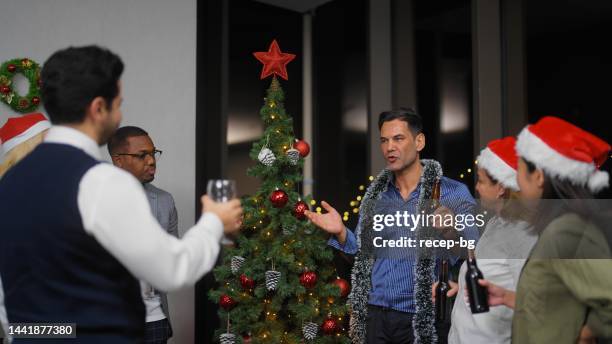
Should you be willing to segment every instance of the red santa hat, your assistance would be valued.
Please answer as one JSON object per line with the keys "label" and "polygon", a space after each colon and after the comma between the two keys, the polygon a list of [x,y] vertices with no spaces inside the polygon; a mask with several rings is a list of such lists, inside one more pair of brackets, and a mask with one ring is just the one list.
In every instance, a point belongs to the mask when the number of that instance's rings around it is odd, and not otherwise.
{"label": "red santa hat", "polygon": [[45,130],[51,127],[51,123],[47,119],[42,113],[35,113],[26,115],[9,118],[7,122],[0,129],[0,142],[2,145],[3,151],[3,155],[7,154],[10,150]]}
{"label": "red santa hat", "polygon": [[585,186],[594,193],[608,186],[609,176],[607,172],[598,169],[605,162],[611,148],[608,143],[588,132],[583,130],[568,122],[556,117],[549,116],[541,119],[533,125],[529,125],[522,130],[518,137],[516,148],[518,155],[544,171],[551,176],[563,180],[567,180],[577,185]]}
{"label": "red santa hat", "polygon": [[516,177],[518,158],[515,149],[516,140],[515,137],[510,136],[501,139],[497,139],[492,141],[482,150],[477,158],[478,167],[486,170],[488,174],[504,186],[515,191],[519,191],[519,188]]}

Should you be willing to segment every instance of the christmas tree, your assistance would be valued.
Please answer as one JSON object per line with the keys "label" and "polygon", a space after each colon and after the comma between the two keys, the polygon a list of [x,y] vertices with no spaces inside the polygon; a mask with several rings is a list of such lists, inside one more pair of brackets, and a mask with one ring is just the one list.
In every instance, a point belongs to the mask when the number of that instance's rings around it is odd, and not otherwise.
{"label": "christmas tree", "polygon": [[303,197],[296,191],[302,178],[303,159],[308,155],[310,149],[307,143],[296,139],[293,132],[293,120],[284,110],[284,94],[276,75],[287,79],[286,66],[295,56],[291,54],[281,53],[277,43],[273,41],[268,52],[253,53],[264,65],[261,78],[274,76],[260,112],[265,128],[262,138],[254,144],[250,155],[256,164],[247,171],[248,175],[261,179],[261,186],[255,195],[243,198],[242,202],[244,213],[243,227],[235,248],[228,249],[225,253],[222,266],[215,269],[215,276],[220,288],[210,292],[210,299],[220,304],[219,314],[223,327],[216,332],[221,343],[350,343],[345,331],[346,299],[349,290],[347,282],[338,278],[332,262],[333,252],[327,247],[325,235],[305,219],[304,211],[309,208],[306,202],[315,203],[308,197]]}

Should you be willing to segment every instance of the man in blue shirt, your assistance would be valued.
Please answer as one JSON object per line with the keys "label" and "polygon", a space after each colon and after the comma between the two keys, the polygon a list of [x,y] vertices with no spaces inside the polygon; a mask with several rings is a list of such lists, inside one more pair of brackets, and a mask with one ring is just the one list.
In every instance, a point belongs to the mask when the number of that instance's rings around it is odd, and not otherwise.
{"label": "man in blue shirt", "polygon": [[[309,212],[305,213],[313,223],[332,235],[328,244],[348,254],[356,254],[352,275],[352,291],[348,301],[351,306],[351,324],[349,332],[354,342],[371,344],[382,343],[412,343],[416,339],[420,342],[435,341],[436,333],[431,296],[431,288],[436,266],[435,259],[426,259],[433,257],[434,249],[426,245],[424,239],[452,242],[459,246],[460,239],[477,241],[478,231],[473,225],[459,227],[456,222],[439,221],[429,225],[435,229],[433,235],[427,236],[428,232],[416,216],[426,216],[427,199],[431,199],[435,180],[440,182],[440,205],[433,214],[454,219],[456,214],[471,214],[476,202],[464,184],[442,176],[441,166],[436,161],[420,159],[419,155],[425,144],[425,137],[422,131],[422,120],[414,110],[384,111],[379,117],[380,144],[387,166],[371,184],[362,202],[359,223],[354,233],[345,227],[338,212],[326,202],[321,203],[328,213],[320,214]],[[405,243],[406,247],[380,248],[381,244],[390,242]],[[385,229],[379,229],[382,216],[395,216],[394,220],[385,222]],[[437,255],[457,252],[456,247],[452,250],[436,249]],[[401,217],[401,213],[414,215]]]}

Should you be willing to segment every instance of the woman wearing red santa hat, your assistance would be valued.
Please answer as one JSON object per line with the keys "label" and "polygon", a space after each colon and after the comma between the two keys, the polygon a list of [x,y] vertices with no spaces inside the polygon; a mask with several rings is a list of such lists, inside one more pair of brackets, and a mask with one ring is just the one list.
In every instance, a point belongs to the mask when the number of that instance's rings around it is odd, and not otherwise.
{"label": "woman wearing red santa hat", "polygon": [[533,224],[539,238],[521,274],[516,293],[484,280],[479,282],[488,289],[490,306],[503,305],[514,309],[512,343],[572,343],[594,341],[593,337],[612,338],[612,257],[609,240],[605,231],[610,225],[596,209],[598,205],[593,199],[593,194],[608,186],[608,173],[598,170],[609,154],[610,145],[597,137],[557,117],[544,117],[538,122],[523,129],[518,138],[516,148],[519,156],[518,181],[522,201],[538,210]]}
{"label": "woman wearing red santa hat", "polygon": [[[530,231],[530,227],[526,220],[526,212],[518,200],[518,186],[516,178],[518,159],[515,149],[516,137],[506,137],[491,141],[480,153],[477,159],[478,164],[476,189],[482,208],[494,214],[487,224],[475,250],[479,268],[490,281],[509,290],[515,290],[521,270],[529,253],[537,240],[537,236]],[[461,267],[458,278],[459,286],[452,282],[453,287],[447,295],[458,294],[455,300],[451,316],[451,327],[448,337],[448,344],[472,343],[510,343],[513,311],[505,307],[492,308],[489,312],[476,315],[472,314],[470,307],[466,302],[465,281],[467,266],[465,262]],[[435,284],[433,291],[435,299]]]}
{"label": "woman wearing red santa hat", "polygon": [[[51,125],[44,115],[40,113],[35,113],[17,117],[10,118],[0,129],[0,142],[2,145],[2,157],[0,165],[0,178],[14,165],[22,159],[34,149],[43,139],[46,132]],[[4,308],[4,295],[1,278],[0,281],[0,340],[8,323],[6,314]]]}
{"label": "woman wearing red santa hat", "polygon": [[0,142],[2,145],[3,156],[0,165],[0,178],[13,166],[33,150],[38,144],[42,142],[44,135],[51,125],[44,115],[40,113],[34,113],[18,117],[9,118],[5,125],[0,128]]}

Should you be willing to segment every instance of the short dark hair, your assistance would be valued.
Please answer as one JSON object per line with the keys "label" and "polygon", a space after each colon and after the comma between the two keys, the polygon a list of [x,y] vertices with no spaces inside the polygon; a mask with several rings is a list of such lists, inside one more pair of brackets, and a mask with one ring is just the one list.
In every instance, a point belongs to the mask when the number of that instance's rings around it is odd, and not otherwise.
{"label": "short dark hair", "polygon": [[421,116],[412,108],[400,108],[397,110],[387,111],[380,113],[378,123],[379,130],[381,129],[384,122],[386,122],[398,119],[406,122],[413,135],[415,136],[423,131],[423,124]]}
{"label": "short dark hair", "polygon": [[118,82],[125,66],[118,56],[107,49],[92,45],[81,47],[71,47],[55,52],[45,63],[42,69],[41,76],[42,85],[41,94],[45,108],[52,122],[56,124],[71,123],[81,123],[84,119],[87,106],[97,97],[103,97],[107,107],[111,106],[113,100],[119,93]]}
{"label": "short dark hair", "polygon": [[131,137],[144,136],[148,136],[147,132],[141,128],[134,126],[125,126],[116,130],[112,137],[109,140],[107,144],[108,151],[111,156],[117,153],[119,149],[124,147],[127,143],[127,139]]}

